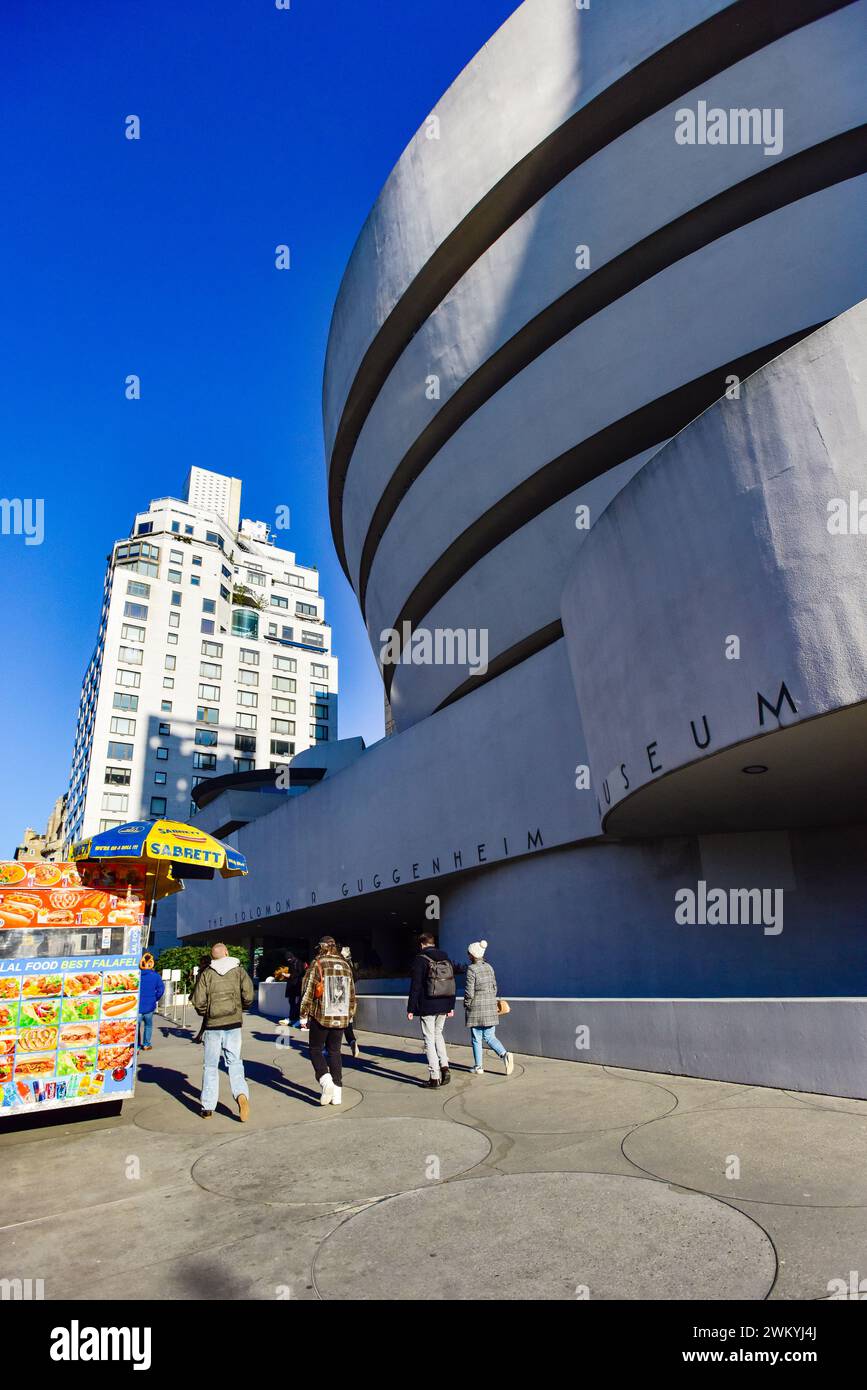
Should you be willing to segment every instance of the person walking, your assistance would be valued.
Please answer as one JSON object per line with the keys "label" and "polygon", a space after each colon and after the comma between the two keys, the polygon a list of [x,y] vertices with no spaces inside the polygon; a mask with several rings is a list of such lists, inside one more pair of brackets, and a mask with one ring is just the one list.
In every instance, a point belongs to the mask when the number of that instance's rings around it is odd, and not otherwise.
{"label": "person walking", "polygon": [[468,953],[470,963],[467,969],[464,990],[465,1022],[471,1033],[474,1065],[470,1072],[477,1075],[484,1074],[483,1049],[486,1043],[496,1055],[503,1059],[506,1075],[512,1075],[514,1068],[513,1058],[496,1036],[496,1026],[498,1019],[496,977],[492,966],[484,959],[488,942],[480,941],[469,944]]}
{"label": "person walking", "polygon": [[454,1016],[455,996],[455,983],[454,968],[446,953],[436,947],[434,937],[429,933],[423,933],[419,938],[419,952],[413,963],[407,1005],[407,1017],[410,1022],[418,1015],[425,1047],[430,1075],[428,1086],[432,1088],[449,1083],[451,1079],[449,1060],[443,1034],[446,1018]]}
{"label": "person walking", "polygon": [[297,1025],[300,1017],[300,1010],[302,987],[305,971],[305,965],[293,952],[287,956],[286,971],[286,994],[290,1026]]}
{"label": "person walking", "polygon": [[[350,1049],[352,1057],[356,1060],[360,1055],[360,1048],[354,1030],[353,1022],[351,1020],[344,1031],[344,1038]],[[340,953],[350,968],[354,984],[357,978],[357,967],[351,956],[351,948],[347,946],[340,947]]]}
{"label": "person walking", "polygon": [[148,952],[141,957],[140,966],[139,1023],[138,1027],[140,1051],[152,1050],[152,1040],[153,1017],[157,1004],[165,992],[165,983],[156,971],[154,957]]}
{"label": "person walking", "polygon": [[249,1119],[249,1092],[242,1059],[242,1039],[243,1013],[252,1005],[254,994],[252,981],[236,957],[230,956],[225,943],[214,943],[208,968],[200,971],[191,999],[192,1006],[203,1019],[204,1041],[203,1080],[201,1094],[201,1118],[211,1118],[219,1098],[219,1066],[221,1055],[227,1069],[233,1097],[237,1103],[241,1122]]}
{"label": "person walking", "polygon": [[340,1105],[342,1101],[342,1073],[341,1046],[344,1030],[352,1021],[357,1006],[352,970],[339,952],[334,937],[326,936],[319,941],[318,953],[305,976],[300,1012],[300,1027],[309,1029],[310,1058],[321,1090],[320,1105]]}

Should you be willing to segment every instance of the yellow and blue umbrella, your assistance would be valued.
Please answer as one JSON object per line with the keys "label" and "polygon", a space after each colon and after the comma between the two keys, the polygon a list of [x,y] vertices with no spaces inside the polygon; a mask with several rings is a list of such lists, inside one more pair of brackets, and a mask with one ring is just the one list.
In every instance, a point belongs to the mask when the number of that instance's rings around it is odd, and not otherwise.
{"label": "yellow and blue umbrella", "polygon": [[82,881],[88,881],[88,867],[92,866],[94,874],[103,874],[107,865],[138,863],[144,867],[145,891],[150,900],[147,940],[155,902],[182,889],[184,879],[213,878],[215,871],[223,877],[246,875],[248,870],[245,856],[202,830],[178,821],[160,819],[156,821],[137,821],[115,827],[72,845],[71,858],[79,864]]}

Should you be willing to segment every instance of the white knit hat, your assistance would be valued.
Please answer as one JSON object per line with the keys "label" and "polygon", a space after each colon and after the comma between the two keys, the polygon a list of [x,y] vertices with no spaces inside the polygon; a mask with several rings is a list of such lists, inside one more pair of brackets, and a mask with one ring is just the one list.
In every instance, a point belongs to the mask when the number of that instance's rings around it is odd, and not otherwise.
{"label": "white knit hat", "polygon": [[468,954],[476,959],[481,959],[484,955],[488,945],[487,941],[482,941],[471,943],[468,947]]}

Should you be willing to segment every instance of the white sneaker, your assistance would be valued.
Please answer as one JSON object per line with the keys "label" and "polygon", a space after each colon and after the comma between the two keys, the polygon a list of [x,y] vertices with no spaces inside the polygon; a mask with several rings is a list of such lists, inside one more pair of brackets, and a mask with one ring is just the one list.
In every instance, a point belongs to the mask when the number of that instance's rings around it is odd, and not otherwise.
{"label": "white sneaker", "polygon": [[355,1060],[360,1057],[361,1053],[360,1047],[357,1041],[351,1045],[351,1054]]}
{"label": "white sneaker", "polygon": [[511,1053],[507,1052],[504,1057],[505,1075],[511,1075],[514,1070],[514,1060]]}
{"label": "white sneaker", "polygon": [[484,1074],[484,1067],[478,1067],[476,1068],[471,1068],[470,1070],[472,1075],[480,1075]]}
{"label": "white sneaker", "polygon": [[342,1102],[342,1087],[332,1085],[331,1103],[334,1105],[340,1105]]}
{"label": "white sneaker", "polygon": [[320,1079],[321,1094],[320,1101],[320,1105],[324,1106],[329,1105],[332,1101],[334,1087],[333,1078],[327,1073]]}

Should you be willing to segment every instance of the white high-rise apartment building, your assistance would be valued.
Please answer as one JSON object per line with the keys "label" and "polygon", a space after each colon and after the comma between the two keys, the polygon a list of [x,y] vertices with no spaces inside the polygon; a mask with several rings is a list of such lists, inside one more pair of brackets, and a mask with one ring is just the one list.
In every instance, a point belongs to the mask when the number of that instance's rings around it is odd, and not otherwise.
{"label": "white high-rise apartment building", "polygon": [[184,499],[160,498],[136,516],[130,537],[117,541],[107,564],[97,642],[83,681],[67,805],[67,836],[70,842],[127,821],[165,816],[186,820],[196,813],[190,792],[201,780],[229,773],[283,767],[302,749],[337,737],[337,667],[315,569],[297,564],[294,553],[276,547],[265,523],[244,520],[239,526],[241,482],[194,467],[187,480]]}

